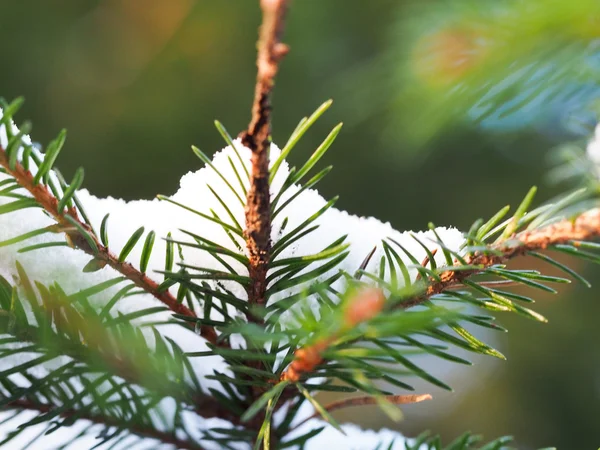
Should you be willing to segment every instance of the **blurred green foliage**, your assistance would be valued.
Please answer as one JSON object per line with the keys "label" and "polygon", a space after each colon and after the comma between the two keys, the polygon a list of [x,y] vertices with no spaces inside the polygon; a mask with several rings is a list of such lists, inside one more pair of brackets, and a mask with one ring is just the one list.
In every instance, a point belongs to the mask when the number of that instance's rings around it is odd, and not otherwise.
{"label": "blurred green foliage", "polygon": [[[69,179],[80,164],[87,168],[86,187],[97,195],[136,198],[174,192],[181,174],[200,167],[189,147],[193,143],[209,154],[223,146],[212,122],[217,118],[234,134],[248,122],[255,75],[255,37],[260,14],[255,1],[133,0],[5,0],[0,3],[0,52],[4,64],[0,72],[0,95],[10,99],[23,94],[27,99],[22,116],[36,124],[32,137],[46,144],[62,126],[69,129],[69,139],[58,164]],[[551,122],[542,129],[532,120],[503,132],[469,121],[468,107],[456,112],[457,104],[440,95],[423,96],[424,89],[397,73],[411,64],[407,44],[415,41],[415,30],[443,22],[428,17],[462,17],[469,23],[479,20],[488,2],[460,1],[468,15],[442,1],[420,1],[298,0],[293,3],[285,40],[292,47],[282,66],[274,97],[274,141],[279,142],[292,131],[299,119],[331,96],[336,101],[330,112],[313,127],[292,159],[296,162],[307,157],[337,121],[350,119],[324,162],[336,166],[319,189],[325,196],[342,195],[337,206],[359,215],[374,215],[400,229],[425,229],[427,222],[466,228],[478,217],[488,216],[507,203],[517,203],[532,184],[542,185],[540,200],[557,192],[543,181],[548,167],[545,156],[557,139],[539,131],[555,128]],[[451,408],[440,408],[435,402],[406,408],[405,422],[390,425],[379,411],[351,411],[365,427],[396,426],[411,436],[429,427],[449,439],[469,428],[491,437],[506,434],[517,435],[519,448],[534,448],[549,445],[572,449],[597,448],[600,443],[600,355],[594,350],[600,336],[595,320],[599,312],[600,274],[591,266],[587,277],[598,285],[589,291],[573,284],[550,302],[545,299],[536,309],[551,320],[547,326],[510,318],[510,336],[498,345],[509,360],[478,377],[478,365],[471,369],[475,386],[458,388]],[[570,64],[582,50],[547,41],[543,34],[529,59],[554,48],[566,56],[560,64]],[[532,5],[544,8],[591,6],[588,0],[559,1],[513,2],[520,7]],[[522,117],[536,117],[548,109],[547,102],[533,102]],[[428,130],[427,139],[414,139],[416,119]],[[570,107],[580,88],[557,106]],[[522,32],[528,18],[517,15],[524,22],[511,29]],[[393,100],[390,104],[381,103],[381,97]],[[592,91],[598,87],[587,78]],[[586,27],[597,35],[598,27]]]}
{"label": "blurred green foliage", "polygon": [[395,24],[390,27],[389,46],[361,68],[354,70],[348,78],[348,88],[357,90],[365,107],[355,111],[355,119],[361,120],[379,110],[386,110],[384,133],[391,139],[407,138],[417,144],[439,135],[440,131],[461,122],[469,121],[488,131],[523,130],[530,126],[557,137],[590,132],[585,128],[595,122],[594,108],[600,95],[600,55],[598,45],[600,14],[600,5],[595,0],[580,0],[569,2],[558,0],[534,1],[512,0],[493,1],[455,0],[451,2],[412,2],[406,8],[397,8]]}

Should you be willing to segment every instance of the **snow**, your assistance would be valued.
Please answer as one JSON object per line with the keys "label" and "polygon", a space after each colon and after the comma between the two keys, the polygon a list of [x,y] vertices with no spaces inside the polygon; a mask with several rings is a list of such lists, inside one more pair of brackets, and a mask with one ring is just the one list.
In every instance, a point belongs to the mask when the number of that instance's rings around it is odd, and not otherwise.
{"label": "snow", "polygon": [[[166,249],[165,238],[170,231],[174,239],[191,242],[191,238],[180,230],[187,230],[235,252],[247,252],[242,237],[226,233],[221,226],[174,204],[156,199],[129,201],[111,198],[97,198],[83,188],[78,195],[95,229],[99,231],[102,218],[109,213],[108,225],[109,247],[117,255],[134,231],[143,225],[147,232],[154,230],[157,236],[148,268],[149,275],[161,282],[162,276],[154,272],[163,269]],[[345,233],[350,246],[348,258],[319,278],[324,279],[341,270],[354,273],[372,249],[378,247],[366,270],[375,271],[382,255],[381,240],[391,238],[400,243],[421,262],[427,253],[412,237],[412,233],[395,231],[389,223],[383,223],[374,218],[358,217],[331,207],[313,223],[319,228],[302,238],[278,255],[277,259],[318,253]],[[242,165],[250,168],[250,153],[237,139],[234,144],[242,162],[230,146],[215,155],[210,166],[188,173],[181,178],[179,190],[168,198],[206,215],[217,214],[219,218],[233,226],[244,223],[244,205],[238,198],[245,197],[233,167],[241,174],[246,188],[248,184]],[[16,279],[16,261],[22,264],[30,278],[48,285],[56,281],[69,294],[120,275],[110,267],[91,273],[83,273],[82,269],[92,258],[83,252],[66,247],[56,247],[18,254],[20,248],[38,243],[64,241],[63,234],[44,234],[15,245],[0,247],[0,274],[10,280]],[[346,438],[330,426],[310,444],[309,449],[325,448],[332,443],[346,443],[338,448],[374,448],[381,438],[388,444],[396,438],[394,449],[404,448],[402,436],[388,430],[378,432],[364,431],[353,425],[344,425]],[[327,203],[316,190],[306,190],[285,207],[272,224],[272,242],[277,243],[281,236],[297,227]],[[0,215],[0,242],[55,223],[40,208],[31,208]],[[161,325],[158,332],[175,340],[184,351],[202,351],[207,349],[205,341],[194,333],[176,325]],[[219,357],[190,359],[204,389],[221,389],[216,381],[202,379],[215,370],[227,373],[228,369]],[[127,313],[161,304],[152,295],[140,294],[120,300],[111,313]],[[222,264],[205,251],[183,247],[184,263],[205,268],[223,270]],[[458,252],[464,241],[462,233],[454,228],[437,228],[437,232],[446,246]],[[285,162],[279,169],[272,185],[272,199],[276,196],[289,173],[289,167]],[[196,417],[186,416],[188,428],[211,429],[219,419],[200,420]],[[97,306],[101,306],[123,286],[125,281],[92,298]],[[438,248],[432,230],[414,234],[432,250]],[[242,286],[232,281],[224,281],[223,285],[241,299],[246,299],[246,293]],[[145,234],[126,259],[138,267]],[[299,292],[304,286],[297,286],[278,293],[270,298],[271,303]],[[33,413],[27,412],[12,420],[0,425],[0,436],[12,429],[14,420],[22,420]],[[38,443],[45,442],[43,448],[48,448],[49,440],[56,442],[69,430],[62,429]],[[139,322],[169,319],[171,313],[166,311],[139,320]],[[228,257],[227,262],[240,274],[247,275],[246,267]],[[301,188],[297,185],[289,187],[281,197],[280,205]],[[27,360],[26,355],[18,355],[0,362],[14,364]],[[23,433],[23,444],[42,428],[33,428]],[[273,144],[270,152],[271,162],[275,161],[281,151]],[[6,133],[3,125],[0,129],[0,145],[6,146]],[[443,251],[435,255],[438,265],[444,265]],[[78,422],[69,436],[75,436],[82,425]],[[1,196],[0,205],[14,200]],[[172,412],[174,408],[165,404],[162,411]],[[319,426],[319,421],[313,420],[307,426]],[[182,262],[177,251],[176,262]],[[0,412],[0,420],[8,415]],[[408,266],[412,263],[402,256]],[[288,223],[282,231],[284,220]],[[412,278],[417,272],[412,268]],[[7,175],[0,175],[1,182]]]}

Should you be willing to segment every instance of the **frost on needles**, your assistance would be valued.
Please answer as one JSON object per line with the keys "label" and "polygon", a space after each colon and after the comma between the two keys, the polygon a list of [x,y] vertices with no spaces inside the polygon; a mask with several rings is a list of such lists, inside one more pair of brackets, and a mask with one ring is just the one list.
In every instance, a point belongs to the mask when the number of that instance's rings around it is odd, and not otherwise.
{"label": "frost on needles", "polygon": [[[598,234],[598,211],[588,208],[593,197],[583,188],[528,212],[535,190],[531,191],[511,217],[506,207],[488,221],[478,221],[466,232],[432,226],[425,232],[400,232],[373,218],[360,218],[334,208],[335,199],[326,201],[313,187],[331,170],[317,165],[339,131],[337,126],[302,167],[290,168],[285,160],[299,139],[328,107],[329,101],[298,126],[282,149],[270,145],[271,248],[264,307],[248,304],[249,277],[244,218],[251,166],[250,151],[216,124],[228,145],[211,159],[194,147],[204,167],[183,176],[177,193],[148,200],[98,199],[82,188],[83,170],[79,170],[68,184],[54,165],[65,139],[64,132],[43,151],[31,143],[27,127],[19,129],[11,121],[21,101],[4,105],[0,135],[0,396],[0,443],[15,448],[126,448],[244,449],[257,447],[321,449],[336,441],[344,448],[440,449],[437,439],[426,434],[412,441],[389,429],[374,432],[336,423],[329,411],[354,404],[321,405],[317,395],[321,390],[361,394],[355,404],[377,404],[394,420],[401,417],[396,405],[429,399],[428,395],[406,395],[415,376],[441,388],[451,389],[441,377],[422,368],[416,356],[424,354],[463,365],[470,362],[456,355],[456,348],[502,358],[502,354],[475,337],[469,329],[503,330],[488,312],[514,312],[536,320],[546,320],[525,305],[532,299],[505,289],[509,283],[553,291],[547,284],[570,281],[533,270],[509,270],[505,264],[510,258],[529,253],[587,284],[583,278],[540,250],[549,248],[592,260],[595,245],[587,241]],[[448,448],[474,449],[479,439],[467,434]],[[501,448],[509,440],[503,437],[483,448]]]}

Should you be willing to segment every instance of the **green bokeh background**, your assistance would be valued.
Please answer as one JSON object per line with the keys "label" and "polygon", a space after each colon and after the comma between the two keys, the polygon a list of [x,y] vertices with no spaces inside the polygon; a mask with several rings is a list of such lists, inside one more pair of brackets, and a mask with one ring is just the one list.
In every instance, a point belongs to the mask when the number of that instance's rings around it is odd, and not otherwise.
{"label": "green bokeh background", "polygon": [[[33,121],[33,140],[46,143],[63,127],[69,128],[68,142],[58,163],[67,177],[80,165],[86,167],[86,187],[99,196],[149,199],[157,193],[173,193],[182,174],[201,166],[188,147],[193,143],[210,154],[224,146],[212,123],[220,119],[233,135],[248,123],[254,83],[256,30],[260,17],[256,2],[248,0],[214,1],[174,0],[1,0],[0,5],[0,95],[10,99],[23,94],[27,101],[19,118]],[[480,373],[477,365],[468,371],[473,378],[451,395],[453,401],[406,407],[404,421],[393,425],[375,408],[349,411],[337,416],[372,428],[395,427],[410,436],[429,428],[450,439],[469,429],[490,438],[504,434],[515,434],[520,449],[555,445],[562,449],[596,449],[600,444],[600,356],[597,350],[600,282],[600,267],[581,267],[582,272],[599,285],[590,290],[573,284],[561,290],[560,296],[541,297],[536,308],[550,320],[547,326],[508,316],[503,322],[511,331],[496,342],[508,360]],[[396,229],[423,229],[429,222],[466,228],[477,218],[489,216],[506,203],[516,204],[533,183],[541,187],[540,201],[559,192],[544,181],[547,152],[554,144],[532,129],[506,135],[481,131],[473,124],[457,122],[423,144],[407,139],[383,139],[378,129],[385,111],[371,113],[366,121],[347,123],[322,165],[334,164],[335,170],[319,185],[324,197],[341,196],[337,206],[359,215],[370,215],[392,223]],[[274,141],[283,143],[301,117],[311,113],[323,100],[334,98],[334,106],[309,132],[290,159],[297,164],[307,157],[335,124],[363,107],[347,81],[352,73],[388,50],[391,39],[401,39],[403,35],[390,32],[405,2],[390,0],[365,1],[355,0],[295,0],[284,40],[292,46],[278,76],[274,100]],[[359,88],[363,94],[379,80],[363,76]],[[403,105],[403,114],[410,114],[410,105]]]}

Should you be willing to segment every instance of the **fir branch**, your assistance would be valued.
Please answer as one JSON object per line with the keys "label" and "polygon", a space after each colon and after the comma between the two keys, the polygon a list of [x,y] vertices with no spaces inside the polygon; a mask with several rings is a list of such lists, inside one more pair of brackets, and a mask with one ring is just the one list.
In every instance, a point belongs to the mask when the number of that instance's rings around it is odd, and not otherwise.
{"label": "fir branch", "polygon": [[600,209],[593,209],[583,213],[573,220],[565,219],[544,227],[523,231],[489,247],[492,252],[477,252],[464,258],[467,265],[481,267],[477,269],[460,271],[449,270],[439,274],[439,280],[431,283],[423,294],[401,302],[398,306],[404,309],[421,304],[428,300],[433,296],[460,285],[465,280],[480,273],[491,266],[504,263],[514,258],[522,256],[537,250],[543,250],[553,245],[563,244],[581,240],[583,241],[600,237]]}
{"label": "fir branch", "polygon": [[[159,441],[163,444],[169,444],[174,446],[178,449],[187,450],[204,450],[200,445],[190,441],[181,440],[173,433],[162,432],[154,428],[146,427],[141,424],[127,424],[127,431],[140,437],[155,439]],[[109,427],[123,428],[124,425],[122,420],[94,414],[80,410],[66,409],[59,414],[62,418],[69,419],[71,418],[87,420],[96,424],[100,424]],[[7,405],[7,409],[15,408],[25,410],[36,411],[42,414],[51,413],[55,408],[54,406],[40,403],[35,403],[25,399],[20,399],[14,401]]]}
{"label": "fir branch", "polygon": [[[594,209],[583,213],[575,218],[562,220],[545,226],[514,233],[498,242],[487,246],[464,257],[457,256],[456,264],[445,269],[423,272],[421,283],[426,282],[424,286],[413,285],[416,290],[391,307],[397,309],[406,309],[425,303],[433,297],[460,287],[474,285],[468,279],[479,274],[487,273],[495,266],[504,264],[511,259],[561,244],[569,244],[570,253],[577,252],[577,247],[587,245],[585,241],[600,236],[600,209]],[[342,337],[359,324],[380,316],[386,301],[383,292],[379,287],[360,291],[350,297],[350,302],[343,310],[342,322],[336,331],[296,350],[292,361],[280,376],[280,380],[295,383],[300,382],[328,362],[328,358],[324,356],[328,349],[334,346]],[[478,281],[477,286],[490,286],[495,287],[513,284],[514,280]],[[429,256],[422,264],[427,264],[433,259]],[[484,345],[485,353],[490,350]],[[529,311],[529,317],[536,317]]]}
{"label": "fir branch", "polygon": [[352,296],[344,310],[344,314],[343,323],[339,331],[295,351],[293,360],[280,376],[280,382],[298,382],[303,374],[311,372],[320,364],[324,361],[322,356],[323,352],[337,340],[340,335],[354,328],[361,323],[368,321],[382,311],[385,301],[385,297],[382,290],[378,288],[365,288]]}
{"label": "fir branch", "polygon": [[[0,321],[0,333],[16,337],[20,343],[28,342],[32,344],[36,352],[46,356],[47,361],[59,356],[67,356],[80,363],[91,373],[109,373],[158,395],[169,396],[186,405],[197,414],[205,418],[218,417],[239,425],[239,418],[212,396],[206,395],[199,390],[188,389],[187,385],[182,385],[178,379],[170,378],[167,369],[172,362],[165,361],[165,357],[172,358],[171,352],[157,343],[154,349],[149,347],[144,337],[133,334],[131,329],[127,330],[126,321],[107,329],[107,323],[99,321],[100,317],[92,314],[89,310],[83,314],[66,298],[54,297],[50,291],[37,284],[38,288],[47,293],[40,304],[35,301],[28,300],[25,305],[16,295],[10,302],[17,309],[24,311],[30,308],[36,317],[37,325],[30,324],[25,315],[16,315],[10,320],[11,312],[0,307],[0,317],[9,317],[9,321]],[[32,293],[30,280],[22,280],[26,291]],[[8,282],[0,278],[0,284],[6,287]],[[0,357],[4,356],[4,349],[0,347]],[[7,375],[0,371],[0,380]]]}
{"label": "fir branch", "polygon": [[[30,171],[25,169],[19,161],[11,166],[6,150],[0,146],[0,164],[8,174],[14,178],[19,185],[25,189],[32,195],[34,200],[50,214],[58,224],[61,230],[65,232],[69,243],[91,255],[99,262],[100,266],[108,265],[164,304],[174,313],[195,318],[196,314],[182,303],[178,302],[176,298],[166,289],[161,289],[158,283],[137,269],[129,263],[122,261],[100,242],[89,225],[80,220],[75,206],[65,210],[59,210],[59,202],[55,195],[51,192],[45,184],[35,182],[35,177]],[[203,337],[213,344],[217,343],[217,336],[213,327],[207,326],[202,326],[200,332]]]}
{"label": "fir branch", "polygon": [[246,131],[242,132],[240,136],[243,144],[252,151],[251,161],[252,167],[245,211],[246,223],[245,237],[250,258],[249,275],[253,282],[248,291],[248,300],[250,304],[264,305],[267,285],[266,276],[270,259],[271,245],[270,239],[271,227],[269,176],[269,153],[271,126],[271,106],[270,97],[280,60],[288,51],[288,47],[279,41],[282,34],[287,4],[287,0],[261,0],[263,15],[258,44],[257,69],[257,76],[251,121]]}

